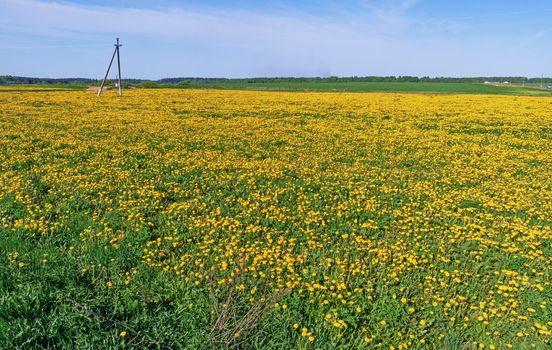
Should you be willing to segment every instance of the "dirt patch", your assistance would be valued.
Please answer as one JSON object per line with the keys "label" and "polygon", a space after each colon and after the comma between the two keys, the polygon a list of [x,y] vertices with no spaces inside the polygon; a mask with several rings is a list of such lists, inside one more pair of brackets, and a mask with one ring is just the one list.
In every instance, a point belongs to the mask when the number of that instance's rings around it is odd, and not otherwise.
{"label": "dirt patch", "polygon": [[[93,91],[97,93],[99,91],[100,87],[91,86],[87,88],[86,91]],[[104,86],[103,91],[109,90],[112,88],[110,87]]]}

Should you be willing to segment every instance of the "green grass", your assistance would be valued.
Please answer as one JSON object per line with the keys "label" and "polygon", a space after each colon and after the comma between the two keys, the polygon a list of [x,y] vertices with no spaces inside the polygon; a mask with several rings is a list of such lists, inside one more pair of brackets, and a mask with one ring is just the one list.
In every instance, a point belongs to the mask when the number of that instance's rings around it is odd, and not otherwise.
{"label": "green grass", "polygon": [[9,93],[12,92],[24,91],[29,92],[41,92],[64,91],[68,91],[75,90],[75,91],[87,89],[90,86],[86,84],[11,84],[7,85],[0,85],[0,93],[5,92]]}
{"label": "green grass", "polygon": [[[184,86],[177,84],[164,84],[152,83],[151,85],[125,84],[125,88],[172,88],[176,89],[197,88],[248,90],[289,91],[312,91],[363,92],[398,92],[452,94],[484,94],[507,95],[525,95],[552,96],[552,91],[541,89],[540,84],[501,86],[465,83],[438,83],[434,82],[422,83],[397,82],[289,82],[253,83],[228,82],[226,83],[198,83]],[[82,84],[19,84],[13,85],[0,86],[0,92],[15,91],[30,91],[43,92],[63,90],[83,90],[90,86]]]}
{"label": "green grass", "polygon": [[395,83],[377,82],[341,82],[329,83],[325,82],[315,83],[286,82],[280,83],[240,83],[228,82],[230,83],[206,84],[197,84],[193,87],[205,87],[225,89],[242,89],[303,91],[307,90],[318,91],[342,91],[365,92],[408,92],[431,93],[495,94],[516,95],[548,95],[552,96],[552,91],[547,91],[524,87],[486,85],[482,84],[456,83],[417,83],[399,82]]}
{"label": "green grass", "polygon": [[[82,270],[82,254],[67,247],[56,247],[51,242],[36,244],[15,236],[1,235],[0,242],[0,290],[3,294],[0,298],[0,349],[65,348],[95,349],[125,348],[125,342],[118,334],[123,330],[127,331],[127,345],[143,348],[191,348],[206,347],[209,337],[204,330],[208,321],[208,314],[203,319],[189,317],[189,312],[182,316],[191,301],[198,307],[208,308],[208,300],[199,295],[183,293],[179,282],[162,274],[155,274],[143,269],[136,270],[136,276],[140,276],[140,283],[122,293],[114,290],[106,292],[106,287],[101,285]],[[17,250],[28,265],[19,269],[11,268],[7,260],[7,252]],[[100,260],[108,254],[100,251],[88,251]],[[141,329],[138,334],[131,329]],[[46,258],[49,263],[40,263]]]}

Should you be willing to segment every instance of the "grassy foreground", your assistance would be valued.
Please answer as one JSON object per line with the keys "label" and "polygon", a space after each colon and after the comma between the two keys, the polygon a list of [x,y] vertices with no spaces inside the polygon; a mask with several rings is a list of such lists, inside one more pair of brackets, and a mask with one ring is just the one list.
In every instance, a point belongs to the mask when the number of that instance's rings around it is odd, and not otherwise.
{"label": "grassy foreground", "polygon": [[0,95],[0,265],[0,348],[146,348],[371,349],[549,349],[552,324],[551,254],[552,218],[552,98],[467,95],[308,93],[206,90],[136,90],[119,99],[112,90],[99,100],[92,91],[3,91]]}

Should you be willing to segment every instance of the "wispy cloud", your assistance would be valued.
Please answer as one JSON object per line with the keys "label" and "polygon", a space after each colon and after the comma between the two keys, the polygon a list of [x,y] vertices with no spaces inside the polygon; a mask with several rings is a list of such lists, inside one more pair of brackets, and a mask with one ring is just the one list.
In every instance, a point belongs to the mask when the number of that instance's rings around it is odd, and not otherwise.
{"label": "wispy cloud", "polygon": [[14,44],[10,45],[0,44],[0,49],[7,50],[22,50],[53,49],[57,49],[80,48],[88,48],[91,46],[87,45],[58,45],[36,45]]}
{"label": "wispy cloud", "polygon": [[411,19],[407,14],[420,0],[409,0],[377,2],[364,0],[360,3],[367,11],[357,14],[354,18],[355,27],[347,24],[350,19],[310,16],[306,14],[269,14],[244,10],[222,10],[205,7],[172,7],[157,9],[127,8],[72,4],[63,2],[31,0],[3,0],[0,6],[0,25],[22,33],[58,36],[83,33],[124,33],[177,38],[192,41],[210,40],[222,45],[268,45],[275,42],[294,44],[344,43],[343,41],[359,41],[364,42],[381,38],[381,34],[395,34],[418,22]]}
{"label": "wispy cloud", "polygon": [[523,15],[532,14],[539,14],[548,12],[552,12],[552,8],[541,8],[543,9],[533,10],[519,11],[503,12],[487,13],[469,16],[459,17],[455,20],[463,20],[482,19],[496,17],[507,17]]}
{"label": "wispy cloud", "polygon": [[[161,38],[187,44],[228,51],[223,54],[228,55],[237,50],[244,50],[259,57],[251,66],[259,72],[272,70],[276,72],[306,75],[335,74],[335,67],[340,64],[352,67],[358,66],[363,61],[369,64],[386,60],[381,56],[374,56],[373,52],[394,52],[405,44],[389,41],[386,35],[396,33],[397,29],[391,19],[387,24],[380,21],[358,21],[353,26],[343,19],[302,15],[269,14],[245,10],[224,10],[202,7],[173,7],[157,9],[105,7],[33,0],[3,0],[0,10],[0,25],[5,28],[4,32],[24,33],[30,36],[37,35],[56,38],[85,38],[92,35],[106,35],[113,36],[136,35],[148,38]],[[7,46],[23,48],[41,47],[37,44],[11,43]],[[369,11],[362,18],[375,15]]]}
{"label": "wispy cloud", "polygon": [[380,25],[384,25],[387,30],[397,31],[401,31],[411,26],[414,22],[408,14],[408,12],[416,6],[421,0],[389,0],[385,1],[363,0],[360,1],[360,5],[369,10],[376,18],[380,23]]}
{"label": "wispy cloud", "polygon": [[191,41],[200,41],[207,40],[223,45],[267,44],[274,41],[291,42],[311,42],[341,40],[345,34],[349,37],[354,37],[355,33],[334,23],[327,23],[314,18],[296,18],[250,12],[242,10],[236,11],[209,9],[185,8],[146,9],[132,8],[116,8],[101,6],[87,6],[63,3],[31,0],[3,0],[0,13],[0,23],[19,32],[47,35],[90,33],[122,33],[175,38]]}

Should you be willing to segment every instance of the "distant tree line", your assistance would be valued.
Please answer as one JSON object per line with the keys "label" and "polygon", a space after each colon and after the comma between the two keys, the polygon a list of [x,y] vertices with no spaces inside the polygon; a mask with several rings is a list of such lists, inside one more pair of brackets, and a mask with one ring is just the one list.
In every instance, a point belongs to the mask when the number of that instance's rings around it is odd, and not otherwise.
{"label": "distant tree line", "polygon": [[84,78],[41,78],[29,77],[11,76],[0,76],[0,84],[6,85],[7,84],[93,84],[97,82],[97,80]]}
{"label": "distant tree line", "polygon": [[[27,77],[4,75],[6,76],[0,76],[0,85],[17,84],[75,84],[90,85],[99,84],[101,81],[97,79],[81,78],[45,78]],[[124,82],[135,84],[142,82],[142,79],[124,79]]]}
{"label": "distant tree line", "polygon": [[[502,77],[431,77],[401,76],[367,76],[337,77],[333,76],[331,77],[266,77],[237,79],[219,78],[183,77],[171,78],[167,78],[156,80],[132,79],[124,79],[123,83],[139,86],[150,87],[177,84],[183,86],[187,83],[191,85],[235,83],[288,83],[290,82],[303,83],[329,82],[327,83],[342,82],[400,82],[423,83],[429,82],[452,83],[473,83],[496,82],[507,82],[516,84],[529,83],[536,84],[541,83],[548,84],[552,83],[552,78]],[[98,79],[78,78],[43,78],[12,76],[7,75],[5,76],[0,76],[0,85],[15,84],[81,84],[92,85],[101,83]]]}
{"label": "distant tree line", "polygon": [[168,78],[161,79],[157,81],[158,83],[171,84],[186,81],[191,84],[235,83],[278,83],[295,82],[299,83],[334,82],[407,82],[418,83],[429,82],[452,83],[474,83],[495,82],[524,83],[552,83],[552,78],[505,77],[436,77],[396,76],[366,76],[360,77],[356,76],[348,77],[339,77],[333,76],[331,77],[266,77],[237,79],[221,78],[206,78],[190,77]]}

